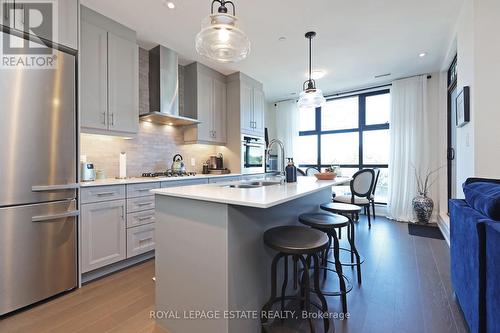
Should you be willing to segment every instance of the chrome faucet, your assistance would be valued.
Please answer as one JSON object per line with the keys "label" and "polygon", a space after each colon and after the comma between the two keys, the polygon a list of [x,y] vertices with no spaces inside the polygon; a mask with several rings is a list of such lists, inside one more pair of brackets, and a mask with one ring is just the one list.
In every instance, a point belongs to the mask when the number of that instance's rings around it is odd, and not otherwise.
{"label": "chrome faucet", "polygon": [[282,184],[285,183],[286,177],[286,171],[285,150],[284,144],[281,140],[277,139],[272,139],[269,143],[267,147],[267,160],[271,159],[270,158],[270,151],[273,145],[277,144],[280,147],[282,160],[282,164],[281,170],[278,174],[280,177],[280,181]]}

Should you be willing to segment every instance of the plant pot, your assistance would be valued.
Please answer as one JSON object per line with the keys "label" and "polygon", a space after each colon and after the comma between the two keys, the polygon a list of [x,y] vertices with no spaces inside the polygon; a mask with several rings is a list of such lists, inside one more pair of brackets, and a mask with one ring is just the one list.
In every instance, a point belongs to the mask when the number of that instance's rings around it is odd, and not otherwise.
{"label": "plant pot", "polygon": [[420,223],[426,224],[429,223],[433,211],[434,205],[433,200],[425,195],[417,195],[412,201],[413,208],[419,224]]}

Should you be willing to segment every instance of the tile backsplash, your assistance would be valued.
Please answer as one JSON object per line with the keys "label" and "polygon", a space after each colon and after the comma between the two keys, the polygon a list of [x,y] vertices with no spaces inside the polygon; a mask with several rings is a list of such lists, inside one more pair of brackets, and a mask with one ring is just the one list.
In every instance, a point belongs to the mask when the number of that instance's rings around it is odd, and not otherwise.
{"label": "tile backsplash", "polygon": [[[119,152],[127,152],[127,176],[139,176],[144,172],[163,171],[171,167],[172,157],[179,152],[184,158],[187,170],[200,172],[203,164],[209,156],[221,151],[225,148],[208,145],[193,144],[185,145],[183,141],[183,128],[175,127],[144,122],[140,122],[138,134],[132,139],[126,139],[118,137],[88,134],[81,134],[81,155],[86,155],[88,161],[94,163],[96,170],[103,170],[108,178],[118,176],[119,168]],[[149,60],[147,50],[139,48],[139,110],[141,114],[149,111],[149,79],[148,72]],[[183,69],[180,65],[179,72],[179,89],[180,101],[182,101],[183,91]],[[195,166],[191,165],[191,158],[195,158]],[[180,103],[181,110],[184,104]]]}
{"label": "tile backsplash", "polygon": [[[140,122],[139,133],[132,139],[126,139],[118,137],[88,134],[81,134],[81,155],[86,155],[88,161],[94,163],[96,170],[103,170],[107,177],[117,177],[119,170],[119,155],[121,151],[127,153],[127,176],[140,176],[142,172],[163,171],[171,167],[173,156],[178,153],[183,156],[188,171],[201,172],[203,163],[212,155],[225,148],[209,145],[193,144],[183,145],[183,133],[182,128],[144,122]],[[195,166],[191,165],[191,158],[195,158]]]}

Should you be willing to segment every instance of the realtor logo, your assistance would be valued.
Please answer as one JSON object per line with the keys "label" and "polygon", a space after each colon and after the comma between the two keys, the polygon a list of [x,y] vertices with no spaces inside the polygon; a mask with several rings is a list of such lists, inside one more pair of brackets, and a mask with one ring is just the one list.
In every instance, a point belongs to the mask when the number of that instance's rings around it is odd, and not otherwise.
{"label": "realtor logo", "polygon": [[[17,1],[7,1],[2,4],[2,21],[4,26],[10,27],[14,31],[12,34],[6,33],[2,33],[1,64],[0,68],[26,68],[41,69],[54,68],[56,59],[52,48],[46,46],[42,40],[54,41],[55,24],[54,20],[54,16],[55,5],[51,0],[39,1],[26,0],[21,2]],[[32,40],[22,38],[16,35],[15,31],[25,32],[34,37]]]}

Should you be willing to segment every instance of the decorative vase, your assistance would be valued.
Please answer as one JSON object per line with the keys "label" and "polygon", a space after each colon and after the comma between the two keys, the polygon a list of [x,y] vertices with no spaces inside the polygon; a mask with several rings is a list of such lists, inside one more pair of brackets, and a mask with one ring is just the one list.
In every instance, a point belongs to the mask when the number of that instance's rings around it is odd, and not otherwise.
{"label": "decorative vase", "polygon": [[417,218],[418,223],[428,224],[433,211],[434,204],[432,199],[426,196],[426,194],[421,194],[416,196],[412,201],[413,208]]}

